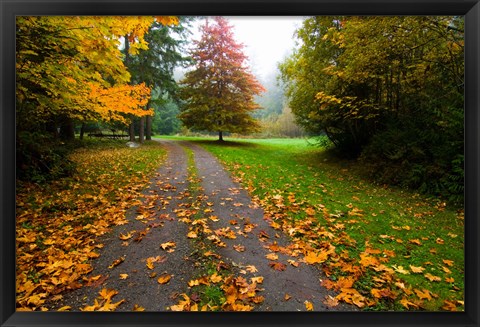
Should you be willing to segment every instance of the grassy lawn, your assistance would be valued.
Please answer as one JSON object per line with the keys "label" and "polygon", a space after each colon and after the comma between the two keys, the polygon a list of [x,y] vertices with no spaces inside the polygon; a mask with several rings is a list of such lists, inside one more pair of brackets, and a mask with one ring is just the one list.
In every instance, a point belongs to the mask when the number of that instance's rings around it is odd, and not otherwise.
{"label": "grassy lawn", "polygon": [[375,184],[361,177],[362,168],[355,162],[338,160],[323,149],[309,145],[304,139],[231,140],[221,143],[205,138],[183,138],[196,142],[215,154],[263,207],[273,226],[286,232],[299,246],[312,247],[324,252],[333,247],[334,251],[321,259],[317,258],[328,278],[323,284],[339,293],[338,299],[354,304],[366,310],[463,310],[464,270],[463,210],[451,207],[442,200],[427,197],[408,191]]}

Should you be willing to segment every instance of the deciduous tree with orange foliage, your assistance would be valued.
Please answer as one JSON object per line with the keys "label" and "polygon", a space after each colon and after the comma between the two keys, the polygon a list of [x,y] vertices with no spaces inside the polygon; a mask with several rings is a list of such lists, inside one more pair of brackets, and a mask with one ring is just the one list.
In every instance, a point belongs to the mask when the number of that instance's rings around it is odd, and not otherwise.
{"label": "deciduous tree with orange foliage", "polygon": [[254,96],[264,91],[263,87],[256,79],[245,64],[247,57],[242,51],[243,45],[238,43],[234,40],[232,27],[224,17],[215,17],[212,24],[209,20],[201,27],[202,35],[200,40],[195,42],[196,47],[191,53],[192,58],[196,61],[195,69],[187,73],[182,82],[182,89],[179,95],[184,102],[180,118],[184,125],[195,130],[219,132],[219,140],[223,140],[223,132],[246,133],[258,130],[259,126],[256,120],[250,114],[260,107],[254,101]]}

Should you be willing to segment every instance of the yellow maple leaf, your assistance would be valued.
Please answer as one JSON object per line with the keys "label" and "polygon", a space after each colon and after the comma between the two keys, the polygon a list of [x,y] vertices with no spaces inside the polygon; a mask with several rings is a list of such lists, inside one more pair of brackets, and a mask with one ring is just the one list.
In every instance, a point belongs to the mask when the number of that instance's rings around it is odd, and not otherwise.
{"label": "yellow maple leaf", "polygon": [[120,234],[119,238],[120,240],[124,240],[124,241],[129,239],[133,237],[131,236],[133,236],[131,232],[127,233],[126,235],[122,234]]}
{"label": "yellow maple leaf", "polygon": [[393,269],[394,267],[395,272],[397,272],[401,274],[410,274],[410,272],[404,269],[403,266],[399,266],[397,267],[396,265],[392,265]]}
{"label": "yellow maple leaf", "polygon": [[299,265],[299,263],[294,260],[290,259],[288,259],[287,262],[293,266],[296,267],[300,266]]}
{"label": "yellow maple leaf", "polygon": [[171,249],[176,247],[176,243],[172,241],[170,241],[168,242],[163,243],[159,246],[164,250],[166,250]]}
{"label": "yellow maple leaf", "polygon": [[441,278],[437,276],[435,276],[429,273],[425,274],[424,276],[431,281],[433,281],[437,282],[441,281]]}
{"label": "yellow maple leaf", "polygon": [[161,276],[157,279],[157,282],[160,284],[165,284],[169,282],[172,276],[168,274],[165,274]]}
{"label": "yellow maple leaf", "polygon": [[143,307],[138,305],[139,304],[135,304],[132,310],[133,311],[145,311],[145,307],[144,309]]}
{"label": "yellow maple leaf", "polygon": [[151,261],[147,261],[146,265],[148,269],[153,270],[154,268],[153,262]]}
{"label": "yellow maple leaf", "polygon": [[444,261],[442,262],[449,266],[452,266],[454,262],[451,260],[447,260],[443,259],[442,261]]}
{"label": "yellow maple leaf", "polygon": [[418,267],[410,265],[410,268],[413,273],[421,273],[426,269],[423,267]]}
{"label": "yellow maple leaf", "polygon": [[111,289],[103,288],[99,293],[100,296],[105,300],[110,300],[114,295],[118,294],[118,291]]}
{"label": "yellow maple leaf", "polygon": [[429,291],[425,289],[421,290],[417,289],[414,289],[414,291],[420,299],[432,300],[430,299],[432,299],[430,291]]}
{"label": "yellow maple leaf", "polygon": [[305,209],[305,213],[309,216],[314,216],[316,212],[314,209],[309,207],[310,208]]}
{"label": "yellow maple leaf", "polygon": [[214,283],[217,283],[223,280],[223,278],[216,273],[214,273],[214,274],[210,276],[210,280]]}
{"label": "yellow maple leaf", "polygon": [[322,263],[322,262],[326,261],[328,257],[328,253],[326,252],[321,252],[318,254],[313,251],[311,251],[304,257],[304,261],[308,264]]}
{"label": "yellow maple leaf", "polygon": [[263,283],[264,277],[260,276],[256,277],[252,277],[251,280],[252,283],[256,283],[260,284]]}
{"label": "yellow maple leaf", "polygon": [[310,301],[306,300],[304,303],[307,311],[313,311],[313,305]]}
{"label": "yellow maple leaf", "polygon": [[409,309],[411,305],[412,306],[416,308],[418,308],[418,304],[417,306],[416,304],[412,302],[407,300],[407,298],[405,298],[405,297],[400,300],[400,304],[403,304],[401,305],[408,309]]}
{"label": "yellow maple leaf", "polygon": [[274,253],[270,253],[265,256],[265,257],[270,260],[276,260],[278,259],[278,255]]}
{"label": "yellow maple leaf", "polygon": [[197,233],[193,231],[191,231],[187,234],[187,238],[193,239],[198,237]]}
{"label": "yellow maple leaf", "polygon": [[120,279],[124,280],[127,279],[129,275],[127,274],[120,274]]}

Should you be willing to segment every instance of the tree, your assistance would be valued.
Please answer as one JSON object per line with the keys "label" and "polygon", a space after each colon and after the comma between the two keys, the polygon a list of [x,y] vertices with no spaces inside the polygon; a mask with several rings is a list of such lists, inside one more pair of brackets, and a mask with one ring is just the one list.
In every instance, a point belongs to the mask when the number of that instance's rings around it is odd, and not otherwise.
{"label": "tree", "polygon": [[130,75],[123,65],[118,47],[120,37],[128,32],[132,37],[131,51],[135,52],[146,46],[143,36],[154,17],[99,17],[25,16],[17,18],[17,64],[16,68],[17,84],[17,127],[30,129],[41,124],[46,124],[63,119],[84,121],[89,120],[117,120],[124,121],[123,114],[145,115],[142,109],[145,105],[149,90],[144,84],[132,86],[128,85]]}
{"label": "tree", "polygon": [[297,121],[309,131],[319,134],[324,131],[332,142],[345,154],[360,158],[369,165],[376,166],[372,170],[378,180],[416,188],[438,194],[463,193],[463,74],[464,70],[463,53],[463,19],[458,17],[408,17],[386,17],[309,17],[297,32],[302,44],[298,50],[281,65],[282,76],[286,84],[286,90],[293,113],[297,116]]}
{"label": "tree", "polygon": [[196,48],[190,53],[195,62],[195,69],[186,73],[185,77],[181,82],[182,87],[179,94],[182,102],[180,118],[185,126],[191,129],[218,132],[219,140],[223,142],[223,132],[247,133],[257,131],[260,126],[250,114],[259,107],[254,101],[254,96],[260,94],[264,89],[245,65],[247,58],[242,51],[243,45],[236,43],[233,37],[232,27],[224,17],[215,17],[212,25],[207,18],[206,24],[201,27],[202,35],[200,40],[194,42]]}
{"label": "tree", "polygon": [[[145,83],[152,91],[150,100],[147,106],[149,109],[157,99],[161,99],[165,94],[174,98],[178,87],[173,77],[174,68],[180,65],[185,67],[190,62],[189,58],[182,54],[182,46],[185,42],[186,35],[189,30],[185,27],[192,18],[190,17],[180,17],[178,23],[167,25],[169,22],[154,21],[148,29],[148,33],[145,36],[145,40],[148,44],[148,48],[140,50],[135,56],[128,56],[128,39],[125,43],[125,64],[128,68],[132,77],[131,84],[138,84]],[[152,115],[148,115],[145,117],[140,117],[139,126],[140,142],[143,142],[144,124],[143,119],[146,124],[145,137],[147,140],[151,139]]]}
{"label": "tree", "polygon": [[150,90],[145,84],[129,85],[130,75],[123,63],[119,46],[121,37],[129,34],[130,52],[133,55],[147,46],[144,36],[154,19],[168,23],[176,23],[176,17],[131,16],[119,17],[95,16],[18,16],[16,20],[16,99],[17,165],[20,176],[22,170],[30,168],[42,174],[57,170],[54,166],[59,162],[66,161],[65,148],[55,152],[54,146],[62,147],[62,143],[54,143],[59,137],[71,140],[74,136],[74,122],[83,123],[95,121],[118,122],[126,123],[125,117],[129,115],[142,116],[149,114],[151,110],[144,110],[150,96]]}

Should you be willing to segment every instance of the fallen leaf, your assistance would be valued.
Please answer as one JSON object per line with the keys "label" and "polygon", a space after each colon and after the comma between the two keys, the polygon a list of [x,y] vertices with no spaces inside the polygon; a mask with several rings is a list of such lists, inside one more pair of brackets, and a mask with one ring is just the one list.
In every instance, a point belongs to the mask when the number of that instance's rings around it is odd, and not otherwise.
{"label": "fallen leaf", "polygon": [[307,311],[313,311],[313,304],[310,302],[306,300],[304,303]]}
{"label": "fallen leaf", "polygon": [[314,216],[316,212],[315,211],[313,208],[307,208],[306,210],[305,208],[305,213],[309,216]]}
{"label": "fallen leaf", "polygon": [[290,299],[291,299],[291,297],[287,292],[284,297],[284,300],[287,301]]}
{"label": "fallen leaf", "polygon": [[451,270],[446,267],[443,266],[442,269],[445,273],[450,274],[452,273]]}
{"label": "fallen leaf", "polygon": [[414,291],[420,299],[421,299],[431,300],[432,299],[430,291],[429,291],[425,289],[422,291],[423,290],[414,289]]}
{"label": "fallen leaf", "polygon": [[296,267],[300,266],[299,265],[299,263],[294,260],[290,259],[288,259],[287,262],[293,266]]}
{"label": "fallen leaf", "polygon": [[119,238],[120,240],[124,240],[124,241],[129,239],[132,238],[133,235],[132,235],[130,231],[129,233],[125,235],[121,234],[120,234]]}
{"label": "fallen leaf", "polygon": [[421,273],[426,269],[423,267],[418,267],[410,265],[410,268],[413,273]]}
{"label": "fallen leaf", "polygon": [[165,275],[161,275],[157,280],[158,283],[161,284],[165,284],[169,282],[172,276],[168,274],[163,274]]}
{"label": "fallen leaf", "polygon": [[111,269],[117,266],[123,262],[124,262],[125,258],[126,257],[120,257],[120,258],[115,260],[110,266],[107,267],[110,269]]}
{"label": "fallen leaf", "polygon": [[392,265],[392,269],[393,267],[395,271],[401,274],[410,274],[410,272],[404,269],[403,266],[398,266],[398,267],[394,265]]}
{"label": "fallen leaf", "polygon": [[257,268],[253,265],[247,265],[246,267],[247,268],[245,269],[251,273],[258,272]]}
{"label": "fallen leaf", "polygon": [[409,243],[416,244],[416,245],[420,245],[422,244],[420,240],[418,239],[411,239],[410,241],[409,239]]}
{"label": "fallen leaf", "polygon": [[429,273],[428,273],[424,275],[428,280],[437,282],[441,281],[441,278],[437,276],[435,276]]}
{"label": "fallen leaf", "polygon": [[443,309],[447,311],[457,311],[457,307],[455,303],[451,301],[447,300],[445,300],[443,304],[442,309]]}
{"label": "fallen leaf", "polygon": [[217,283],[223,280],[223,278],[216,273],[214,273],[214,274],[210,276],[210,280],[214,283]]}
{"label": "fallen leaf", "polygon": [[120,279],[124,280],[127,279],[129,275],[127,274],[120,274]]}
{"label": "fallen leaf", "polygon": [[154,268],[153,262],[149,261],[147,261],[146,265],[148,269],[153,270]]}
{"label": "fallen leaf", "polygon": [[242,245],[233,245],[234,250],[238,251],[236,252],[241,252],[245,251],[245,247]]}
{"label": "fallen leaf", "polygon": [[135,304],[132,310],[133,311],[145,311],[145,308],[142,307],[137,304]]}
{"label": "fallen leaf", "polygon": [[71,310],[71,306],[64,306],[60,308],[56,311],[67,311]]}
{"label": "fallen leaf", "polygon": [[445,282],[450,283],[454,283],[454,281],[455,281],[453,277],[446,277],[445,280]]}
{"label": "fallen leaf", "polygon": [[187,238],[193,239],[198,237],[197,233],[193,231],[191,231],[187,234]]}
{"label": "fallen leaf", "polygon": [[278,259],[278,255],[274,253],[270,253],[265,256],[265,257],[270,260],[276,260]]}
{"label": "fallen leaf", "polygon": [[451,260],[447,260],[443,259],[443,261],[442,259],[443,263],[449,266],[452,266],[454,262]]}
{"label": "fallen leaf", "polygon": [[416,304],[412,302],[407,300],[408,299],[404,297],[404,299],[403,297],[401,301],[400,299],[400,304],[403,304],[401,305],[408,309],[410,308],[410,306],[417,308],[418,308],[418,304],[417,306]]}
{"label": "fallen leaf", "polygon": [[304,257],[304,261],[309,264],[321,263],[327,260],[328,256],[328,253],[326,252],[321,252],[318,254],[312,251],[311,251]]}
{"label": "fallen leaf", "polygon": [[271,262],[270,261],[269,266],[275,270],[279,271],[283,271],[286,270],[286,266],[282,263],[278,262]]}
{"label": "fallen leaf", "polygon": [[256,283],[260,284],[263,283],[264,277],[260,276],[256,277],[252,277],[251,280],[252,283]]}
{"label": "fallen leaf", "polygon": [[329,295],[327,296],[326,296],[324,301],[322,302],[329,307],[336,307],[339,303],[338,299],[335,298]]}
{"label": "fallen leaf", "polygon": [[164,250],[170,250],[176,247],[176,243],[172,241],[164,243],[163,243],[159,246]]}

